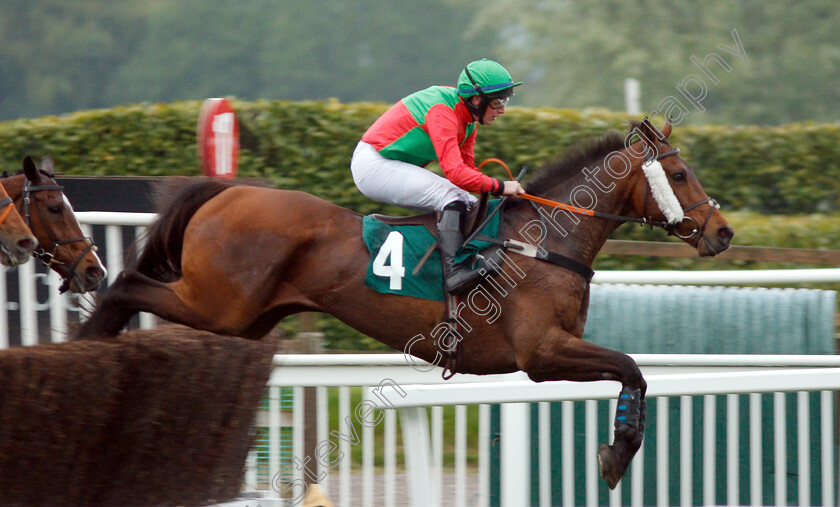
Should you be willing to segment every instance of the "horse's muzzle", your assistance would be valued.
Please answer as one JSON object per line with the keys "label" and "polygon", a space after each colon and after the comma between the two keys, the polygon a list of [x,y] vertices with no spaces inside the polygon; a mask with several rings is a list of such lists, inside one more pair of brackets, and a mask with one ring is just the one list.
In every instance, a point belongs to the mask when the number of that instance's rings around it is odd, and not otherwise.
{"label": "horse's muzzle", "polygon": [[734,236],[734,230],[727,225],[719,227],[716,231],[714,235],[710,235],[704,234],[698,238],[697,248],[700,257],[705,257],[714,256],[724,251],[729,248],[731,241]]}
{"label": "horse's muzzle", "polygon": [[107,273],[104,268],[97,266],[88,266],[85,271],[85,291],[91,291],[96,290],[99,286],[101,282],[105,277]]}

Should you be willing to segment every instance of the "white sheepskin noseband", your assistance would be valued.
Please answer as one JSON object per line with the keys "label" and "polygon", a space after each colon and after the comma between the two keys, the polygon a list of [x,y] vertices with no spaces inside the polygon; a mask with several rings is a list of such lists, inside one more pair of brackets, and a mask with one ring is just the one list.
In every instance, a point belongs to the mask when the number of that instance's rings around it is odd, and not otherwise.
{"label": "white sheepskin noseband", "polygon": [[661,164],[658,160],[653,159],[646,162],[642,165],[642,169],[650,186],[653,197],[658,206],[665,216],[668,223],[673,224],[679,223],[683,220],[684,216],[682,208],[669,183],[667,177]]}

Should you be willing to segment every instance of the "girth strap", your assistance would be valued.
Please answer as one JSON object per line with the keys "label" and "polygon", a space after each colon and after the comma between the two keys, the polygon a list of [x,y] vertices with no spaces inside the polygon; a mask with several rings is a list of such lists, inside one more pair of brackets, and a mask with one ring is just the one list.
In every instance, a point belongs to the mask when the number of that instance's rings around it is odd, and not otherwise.
{"label": "girth strap", "polygon": [[541,251],[538,250],[538,254],[536,258],[546,261],[573,271],[583,277],[588,282],[590,282],[594,275],[594,271],[588,266],[570,257],[558,253],[545,250]]}
{"label": "girth strap", "polygon": [[493,243],[511,252],[545,261],[572,271],[582,276],[589,283],[594,275],[594,271],[587,265],[570,257],[556,252],[550,251],[542,247],[538,248],[526,243],[511,239],[507,239],[503,241],[483,235],[478,235],[475,240]]}

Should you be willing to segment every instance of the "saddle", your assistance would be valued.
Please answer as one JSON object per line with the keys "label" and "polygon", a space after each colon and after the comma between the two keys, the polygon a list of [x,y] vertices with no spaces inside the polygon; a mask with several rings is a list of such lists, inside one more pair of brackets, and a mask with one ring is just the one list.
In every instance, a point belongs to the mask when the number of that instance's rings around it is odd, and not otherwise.
{"label": "saddle", "polygon": [[[437,232],[438,212],[430,212],[411,216],[391,216],[379,214],[372,214],[371,217],[377,220],[392,226],[423,226],[431,233],[433,237],[437,238]],[[488,207],[488,193],[482,193],[477,205],[471,207],[465,219],[466,221],[464,229],[465,237],[470,236],[485,218]]]}

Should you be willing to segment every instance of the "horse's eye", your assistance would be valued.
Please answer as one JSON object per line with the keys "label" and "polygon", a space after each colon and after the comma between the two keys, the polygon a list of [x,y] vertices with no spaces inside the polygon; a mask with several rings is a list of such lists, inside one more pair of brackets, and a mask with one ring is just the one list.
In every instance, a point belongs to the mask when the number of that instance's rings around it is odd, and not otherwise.
{"label": "horse's eye", "polygon": [[686,180],[686,176],[685,172],[681,171],[672,174],[671,177],[675,182],[685,182]]}
{"label": "horse's eye", "polygon": [[61,214],[63,206],[59,205],[54,205],[56,206],[50,206],[47,208],[50,213],[57,214]]}

